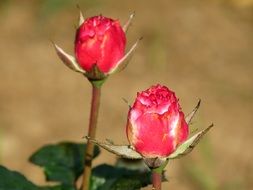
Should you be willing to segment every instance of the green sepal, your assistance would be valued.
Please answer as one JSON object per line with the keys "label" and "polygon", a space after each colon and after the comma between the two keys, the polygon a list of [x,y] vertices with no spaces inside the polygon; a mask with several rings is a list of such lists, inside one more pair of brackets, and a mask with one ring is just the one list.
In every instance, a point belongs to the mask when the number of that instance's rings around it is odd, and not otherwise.
{"label": "green sepal", "polygon": [[52,42],[58,56],[66,66],[74,71],[81,73],[86,74],[86,71],[83,70],[77,62],[75,58],[71,55],[67,53],[61,48],[53,42]]}
{"label": "green sepal", "polygon": [[92,139],[86,136],[86,139],[90,141],[100,147],[120,157],[130,159],[142,159],[142,156],[137,152],[129,145],[117,145],[111,142],[100,142],[94,139]]}
{"label": "green sepal", "polygon": [[167,165],[169,161],[169,159],[167,159],[161,166],[157,168],[153,168],[152,171],[153,172],[155,172],[161,174],[163,173],[164,169]]}
{"label": "green sepal", "polygon": [[107,75],[101,71],[97,65],[98,64],[94,64],[91,69],[91,70],[83,74],[88,78],[89,81],[97,81],[105,79],[108,75]]}
{"label": "green sepal", "polygon": [[97,80],[89,80],[93,86],[95,86],[97,88],[101,88],[104,83],[105,82],[107,78],[103,78],[105,79]]}
{"label": "green sepal", "polygon": [[135,13],[132,13],[129,17],[126,23],[124,24],[123,29],[123,30],[126,34],[128,30],[132,23],[132,21],[135,15]]}
{"label": "green sepal", "polygon": [[167,157],[167,159],[174,159],[179,158],[186,155],[190,153],[200,141],[204,136],[213,126],[213,124],[210,125],[210,126],[203,130],[197,133],[188,139],[180,145],[178,147],[172,154]]}

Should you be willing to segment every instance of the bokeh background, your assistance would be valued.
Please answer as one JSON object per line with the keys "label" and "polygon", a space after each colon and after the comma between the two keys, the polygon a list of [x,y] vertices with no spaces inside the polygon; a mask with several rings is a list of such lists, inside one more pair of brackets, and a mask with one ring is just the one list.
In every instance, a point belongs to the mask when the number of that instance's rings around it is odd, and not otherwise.
{"label": "bokeh background", "polygon": [[[90,85],[83,76],[70,70],[58,59],[50,42],[51,39],[70,53],[73,53],[73,44],[78,15],[76,6],[78,2],[86,17],[101,14],[114,18],[118,18],[123,24],[131,12],[136,11],[134,22],[128,34],[128,43],[129,47],[140,35],[144,37],[135,55],[127,69],[122,72],[111,77],[104,86],[103,90],[97,139],[109,138],[119,143],[127,143],[125,128],[128,106],[121,98],[127,99],[129,103],[133,102],[137,91],[143,90],[154,84],[160,83],[168,86],[175,91],[180,100],[184,112],[189,113],[197,102],[198,98],[202,98],[202,104],[192,126],[192,130],[207,127],[210,123],[214,123],[215,127],[194,151],[188,156],[182,159],[170,162],[166,169],[169,182],[163,184],[164,189],[191,190],[248,190],[253,188],[253,154],[252,150],[253,140],[253,76],[253,0],[152,0],[124,1],[110,0],[106,1],[98,0],[21,0],[0,0],[0,163],[11,169],[23,172],[29,179],[38,184],[45,183],[41,169],[28,163],[27,158],[36,150],[46,143],[53,143],[66,140],[81,142],[87,130],[90,99]],[[101,156],[94,161],[96,165],[104,162],[113,164],[116,158],[103,150]]]}

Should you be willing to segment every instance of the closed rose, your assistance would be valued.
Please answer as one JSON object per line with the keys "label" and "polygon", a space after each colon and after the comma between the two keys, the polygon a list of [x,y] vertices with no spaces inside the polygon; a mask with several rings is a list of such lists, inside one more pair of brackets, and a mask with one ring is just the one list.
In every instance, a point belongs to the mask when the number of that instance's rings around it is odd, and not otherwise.
{"label": "closed rose", "polygon": [[123,57],[125,53],[126,39],[125,33],[120,25],[119,21],[104,17],[105,16],[93,16],[95,17],[88,18],[82,23],[76,33],[75,46],[75,53],[77,61],[81,68],[88,72],[92,69],[95,64],[101,72],[105,74],[109,73],[112,70],[117,67],[117,64],[119,64],[119,60]]}
{"label": "closed rose", "polygon": [[129,142],[136,151],[146,158],[162,158],[167,157],[176,150],[177,147],[188,138],[189,131],[188,126],[184,118],[184,114],[181,110],[180,106],[174,92],[173,92],[166,87],[161,85],[157,85],[137,94],[137,97],[133,105],[129,111],[128,117],[127,130],[127,135]]}
{"label": "closed rose", "polygon": [[57,44],[53,43],[57,54],[64,64],[68,67],[74,71],[81,73],[90,81],[99,85],[103,84],[106,78],[112,74],[119,72],[126,68],[137,47],[139,42],[143,38],[139,38],[131,47],[127,52],[125,52],[126,42],[126,33],[131,25],[131,22],[134,16],[134,14],[131,15],[122,28],[118,20],[114,20],[103,16],[96,16],[85,19],[80,11],[79,26],[76,32],[75,45],[75,57],[67,53],[60,47]]}

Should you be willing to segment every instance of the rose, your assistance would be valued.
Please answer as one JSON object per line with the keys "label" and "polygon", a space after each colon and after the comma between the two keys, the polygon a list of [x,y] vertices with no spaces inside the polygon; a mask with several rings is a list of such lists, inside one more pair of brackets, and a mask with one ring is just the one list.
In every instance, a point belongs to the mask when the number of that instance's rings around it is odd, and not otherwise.
{"label": "rose", "polygon": [[143,160],[150,169],[154,169],[157,172],[161,172],[167,164],[169,160],[179,158],[190,153],[213,126],[213,124],[189,137],[189,129],[188,125],[190,125],[192,120],[196,113],[200,105],[200,99],[194,109],[185,117],[184,116],[174,92],[173,92],[166,87],[159,84],[151,87],[143,92],[137,93],[137,97],[133,105],[130,109],[128,115],[128,119],[126,128],[127,136],[129,143],[128,145],[119,145],[109,142],[102,142],[87,136],[86,138],[104,149],[123,158]]}
{"label": "rose", "polygon": [[124,32],[118,21],[99,15],[101,16],[96,16],[88,18],[84,21],[79,28],[76,33],[75,46],[75,53],[77,61],[82,68],[87,72],[91,71],[92,68],[95,64],[102,73],[107,73],[114,69],[118,64],[120,59],[124,56],[126,43],[126,37]]}
{"label": "rose", "polygon": [[178,146],[187,139],[189,132],[188,126],[184,118],[184,114],[181,110],[180,106],[174,92],[173,92],[166,87],[161,85],[157,85],[137,94],[137,97],[133,105],[129,111],[128,117],[127,128],[127,135],[130,145],[139,153],[146,158],[163,158],[167,157],[176,150]]}
{"label": "rose", "polygon": [[99,85],[103,83],[107,77],[113,73],[118,72],[122,70],[126,67],[130,60],[137,47],[138,43],[141,39],[141,38],[131,47],[127,53],[125,53],[126,39],[125,33],[126,33],[129,27],[134,16],[134,14],[131,15],[125,25],[122,28],[118,20],[114,20],[103,16],[96,16],[88,18],[85,21],[81,12],[80,13],[79,24],[79,28],[77,29],[75,43],[75,57],[65,52],[64,50],[54,43],[53,44],[59,57],[63,62],[67,66],[71,69],[77,72],[84,74],[91,82],[98,81]]}

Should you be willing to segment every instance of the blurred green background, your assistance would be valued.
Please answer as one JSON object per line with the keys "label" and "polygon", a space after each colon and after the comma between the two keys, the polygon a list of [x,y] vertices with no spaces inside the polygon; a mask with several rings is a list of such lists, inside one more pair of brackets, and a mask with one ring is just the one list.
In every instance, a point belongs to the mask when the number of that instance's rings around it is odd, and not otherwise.
{"label": "blurred green background", "polygon": [[[206,127],[213,122],[215,127],[201,144],[188,156],[180,160],[172,161],[166,168],[169,182],[163,184],[164,189],[191,190],[244,190],[253,188],[253,154],[252,150],[253,140],[253,76],[253,0],[151,0],[125,1],[109,0],[105,1],[99,0],[0,0],[0,145],[0,163],[12,169],[24,172],[27,177],[39,184],[44,184],[44,177],[40,169],[28,163],[27,159],[33,152],[46,143],[58,142],[64,140],[83,141],[82,137],[86,134],[89,114],[90,92],[90,85],[82,75],[72,72],[58,59],[50,42],[52,40],[69,52],[73,54],[73,43],[78,15],[77,3],[87,17],[100,14],[120,20],[122,24],[126,21],[131,12],[136,11],[136,17],[128,35],[128,43],[129,47],[140,35],[144,37],[135,55],[127,69],[120,73],[111,77],[104,86],[99,120],[98,139],[109,138],[119,143],[127,143],[125,132],[125,126],[128,107],[122,100],[123,97],[133,103],[137,91],[144,90],[153,84],[160,83],[168,86],[175,91],[180,100],[183,110],[187,113],[196,105],[198,97],[202,99],[202,105],[194,121],[193,129]],[[96,165],[104,162],[115,163],[115,156],[103,151],[101,156],[94,161]]]}

